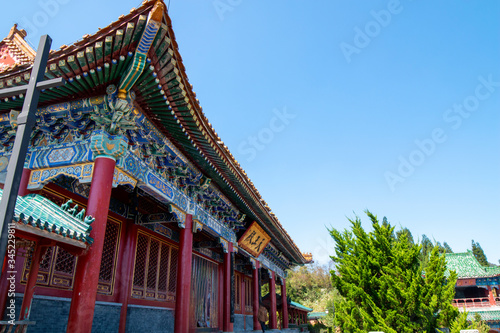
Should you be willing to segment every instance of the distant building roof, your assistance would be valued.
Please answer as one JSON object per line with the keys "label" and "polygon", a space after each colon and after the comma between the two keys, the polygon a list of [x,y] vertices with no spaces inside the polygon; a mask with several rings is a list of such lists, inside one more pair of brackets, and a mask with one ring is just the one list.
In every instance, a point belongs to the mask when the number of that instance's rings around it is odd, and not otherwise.
{"label": "distant building roof", "polygon": [[327,313],[325,312],[309,312],[307,315],[308,320],[312,320],[319,319],[326,317]]}
{"label": "distant building roof", "polygon": [[0,41],[0,73],[9,70],[11,70],[19,66],[26,65],[30,65],[34,60],[36,53],[24,39],[27,34],[25,30],[20,30],[17,28],[17,24],[14,24],[7,37]]}
{"label": "distant building roof", "polygon": [[471,250],[464,253],[446,253],[446,260],[447,270],[446,275],[449,276],[449,271],[454,270],[457,274],[459,278],[467,278],[490,277],[500,275],[500,267],[483,267],[477,260],[474,256]]}
{"label": "distant building roof", "polygon": [[483,321],[500,321],[500,309],[495,309],[497,310],[486,310],[472,311],[468,312],[467,319],[469,320],[473,320],[474,318],[475,313],[478,313]]}
{"label": "distant building roof", "polygon": [[290,302],[290,307],[298,309],[304,311],[308,312],[312,312],[314,310],[311,308],[305,307],[305,306],[293,301]]}

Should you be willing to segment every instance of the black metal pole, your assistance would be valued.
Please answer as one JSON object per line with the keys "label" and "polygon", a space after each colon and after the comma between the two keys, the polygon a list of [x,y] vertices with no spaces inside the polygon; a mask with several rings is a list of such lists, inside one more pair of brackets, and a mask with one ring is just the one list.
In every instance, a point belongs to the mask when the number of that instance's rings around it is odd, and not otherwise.
{"label": "black metal pole", "polygon": [[[36,120],[36,112],[40,91],[37,87],[37,83],[43,80],[52,40],[47,34],[41,37],[31,74],[30,81],[26,88],[26,94],[22,110],[17,120],[17,130],[13,150],[8,165],[7,174],[2,197],[0,203],[0,228],[1,232],[0,239],[0,261],[5,258],[8,240],[8,224],[12,222],[21,178],[32,129]],[[14,270],[14,267],[7,266],[7,271]]]}

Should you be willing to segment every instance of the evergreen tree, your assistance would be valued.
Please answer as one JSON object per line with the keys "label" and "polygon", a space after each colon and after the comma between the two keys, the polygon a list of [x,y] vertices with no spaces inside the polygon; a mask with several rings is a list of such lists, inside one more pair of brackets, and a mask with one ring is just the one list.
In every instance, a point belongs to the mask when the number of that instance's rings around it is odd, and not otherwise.
{"label": "evergreen tree", "polygon": [[408,241],[412,246],[414,243],[414,239],[412,235],[412,234],[408,228],[402,228],[402,229],[396,232],[397,239],[400,240],[404,233],[406,236],[408,240]]}
{"label": "evergreen tree", "polygon": [[446,253],[446,250],[444,246],[442,246],[440,242],[437,242],[436,245],[438,248],[439,253],[442,254]]}
{"label": "evergreen tree", "polygon": [[422,236],[421,246],[421,250],[419,258],[422,268],[423,270],[428,265],[429,259],[430,254],[434,246],[427,236],[424,233]]}
{"label": "evergreen tree", "polygon": [[479,243],[472,240],[472,250],[473,254],[480,264],[487,267],[489,266],[486,256],[483,251]]}
{"label": "evergreen tree", "polygon": [[421,269],[420,258],[422,246],[410,243],[406,233],[402,233],[399,239],[393,238],[394,226],[381,224],[373,214],[366,212],[372,221],[373,231],[368,233],[362,228],[360,219],[351,220],[352,231],[345,230],[341,232],[335,229],[328,230],[336,243],[335,256],[331,256],[337,266],[338,274],[332,271],[332,282],[344,300],[335,304],[335,321],[344,333],[375,331],[383,331],[387,333],[422,332],[434,332],[435,328],[448,326],[459,313],[452,305],[456,275],[453,271],[447,281],[444,275],[445,269],[445,255],[440,255],[436,246],[431,251],[424,275]]}
{"label": "evergreen tree", "polygon": [[447,242],[444,242],[443,245],[445,249],[446,253],[454,253],[452,249]]}
{"label": "evergreen tree", "polygon": [[455,321],[451,323],[450,329],[450,333],[459,333],[463,330],[468,330],[477,329],[481,333],[487,333],[490,331],[490,327],[482,321],[480,315],[476,312],[474,316],[474,320],[470,321],[467,320],[468,312],[461,312],[458,316]]}

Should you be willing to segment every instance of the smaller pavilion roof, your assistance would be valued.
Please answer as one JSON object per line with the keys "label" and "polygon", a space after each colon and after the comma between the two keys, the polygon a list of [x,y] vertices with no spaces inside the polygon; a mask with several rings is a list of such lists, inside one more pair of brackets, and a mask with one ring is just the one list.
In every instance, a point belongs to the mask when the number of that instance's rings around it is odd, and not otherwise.
{"label": "smaller pavilion roof", "polygon": [[494,310],[488,310],[470,311],[468,312],[467,317],[468,320],[473,320],[474,318],[475,313],[477,313],[481,316],[481,320],[486,321],[500,321],[500,309],[496,309]]}
{"label": "smaller pavilion roof", "polygon": [[309,312],[307,316],[308,320],[315,320],[323,318],[327,316],[327,313],[325,312]]}
{"label": "smaller pavilion roof", "polygon": [[466,253],[446,253],[446,262],[447,270],[446,275],[449,275],[449,270],[454,270],[457,274],[458,278],[469,278],[490,277],[500,275],[500,267],[483,267],[477,260],[473,254],[469,249]]}
{"label": "smaller pavilion roof", "polygon": [[305,307],[305,306],[296,302],[292,301],[290,303],[290,307],[298,309],[304,311],[308,312],[312,312],[314,310],[311,308]]}
{"label": "smaller pavilion roof", "polygon": [[[84,210],[77,213],[77,207],[69,208],[69,202],[60,207],[43,196],[36,194],[29,194],[23,197],[19,196],[17,198],[13,221],[17,222],[16,229],[39,236],[75,246],[80,248],[84,248],[93,243],[93,238],[90,237],[91,225],[94,219],[90,217],[84,218]],[[0,188],[0,199],[4,193]]]}

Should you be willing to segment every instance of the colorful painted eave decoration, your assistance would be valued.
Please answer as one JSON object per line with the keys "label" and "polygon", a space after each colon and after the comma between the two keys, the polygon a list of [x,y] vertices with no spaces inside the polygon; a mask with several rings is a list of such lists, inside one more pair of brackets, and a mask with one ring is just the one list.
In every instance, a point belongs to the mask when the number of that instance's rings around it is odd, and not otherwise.
{"label": "colorful painted eave decoration", "polygon": [[[68,203],[60,207],[51,201],[37,194],[30,194],[23,197],[18,195],[14,215],[14,221],[26,227],[20,229],[30,233],[34,233],[50,239],[61,240],[63,243],[67,239],[76,241],[81,244],[79,247],[85,247],[92,244],[93,240],[90,236],[91,224],[94,218],[84,217],[84,210],[78,211],[77,207],[71,207]],[[0,188],[0,199],[4,191]],[[53,235],[61,236],[62,238],[58,237]],[[37,229],[38,231],[32,230]]]}

